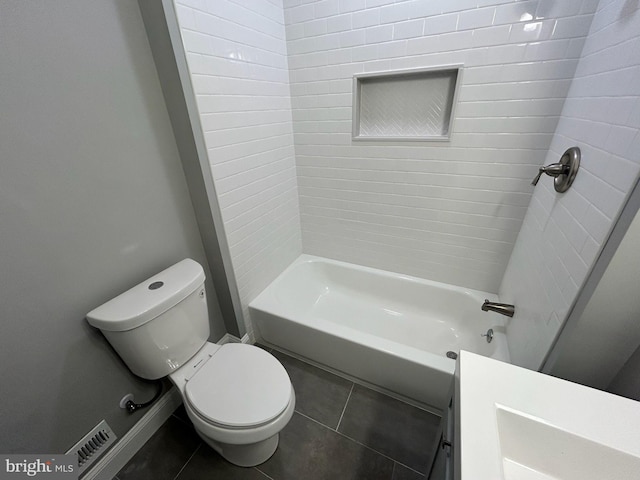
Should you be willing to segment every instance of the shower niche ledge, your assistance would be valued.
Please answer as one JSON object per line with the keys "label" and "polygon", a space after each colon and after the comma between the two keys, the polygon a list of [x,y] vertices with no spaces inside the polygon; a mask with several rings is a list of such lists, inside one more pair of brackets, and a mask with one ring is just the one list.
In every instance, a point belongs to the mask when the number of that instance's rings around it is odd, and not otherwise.
{"label": "shower niche ledge", "polygon": [[353,94],[352,139],[357,141],[448,141],[450,137],[455,108],[462,71],[461,65],[449,65],[431,68],[357,74],[353,77]]}

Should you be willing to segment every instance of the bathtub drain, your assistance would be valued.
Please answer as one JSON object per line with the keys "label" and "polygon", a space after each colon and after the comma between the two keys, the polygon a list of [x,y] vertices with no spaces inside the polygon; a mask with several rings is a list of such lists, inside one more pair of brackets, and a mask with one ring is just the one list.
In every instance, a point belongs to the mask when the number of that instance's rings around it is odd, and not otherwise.
{"label": "bathtub drain", "polygon": [[456,352],[452,351],[448,351],[446,354],[447,357],[451,359],[457,359],[458,354]]}

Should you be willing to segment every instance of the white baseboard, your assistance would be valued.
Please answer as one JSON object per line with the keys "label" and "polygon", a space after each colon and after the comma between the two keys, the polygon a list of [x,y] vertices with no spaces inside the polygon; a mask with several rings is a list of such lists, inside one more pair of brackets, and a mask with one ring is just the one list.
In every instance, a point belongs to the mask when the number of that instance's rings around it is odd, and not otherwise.
{"label": "white baseboard", "polygon": [[83,476],[81,480],[111,480],[164,423],[182,402],[181,395],[174,386],[162,396],[157,402],[153,404],[141,419]]}

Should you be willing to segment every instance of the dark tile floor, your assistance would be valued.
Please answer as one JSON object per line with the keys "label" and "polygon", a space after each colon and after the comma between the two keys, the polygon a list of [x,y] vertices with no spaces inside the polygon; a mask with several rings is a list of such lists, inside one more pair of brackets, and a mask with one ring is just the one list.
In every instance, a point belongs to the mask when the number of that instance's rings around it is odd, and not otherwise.
{"label": "dark tile floor", "polygon": [[281,433],[278,450],[268,461],[254,468],[241,468],[228,463],[200,440],[190,423],[183,408],[179,408],[117,475],[114,480],[197,480],[201,479],[248,480],[362,480],[425,480],[425,472],[430,466],[432,450],[436,439],[439,417],[359,385],[279,352],[271,351],[287,369],[296,393],[296,410],[291,420]]}

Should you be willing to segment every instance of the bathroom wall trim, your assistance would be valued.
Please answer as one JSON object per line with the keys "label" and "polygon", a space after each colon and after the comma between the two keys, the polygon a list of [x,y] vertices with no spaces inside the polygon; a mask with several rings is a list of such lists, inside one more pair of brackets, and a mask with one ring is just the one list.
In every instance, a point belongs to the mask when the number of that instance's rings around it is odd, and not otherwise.
{"label": "bathroom wall trim", "polygon": [[164,394],[126,434],[98,461],[94,467],[83,476],[83,480],[112,480],[116,475],[165,422],[182,402],[181,394],[173,386],[168,392]]}
{"label": "bathroom wall trim", "polygon": [[138,0],[142,16],[180,156],[210,269],[214,286],[227,331],[236,335],[244,335],[245,327],[238,288],[231,260],[231,256],[214,182],[211,173],[205,141],[185,55],[183,48],[177,19],[172,0],[157,2],[153,0]]}
{"label": "bathroom wall trim", "polygon": [[250,336],[247,334],[243,335],[243,337],[239,338],[233,335],[227,333],[227,334],[222,337],[217,343],[217,344],[221,345],[229,343],[238,343],[251,344],[255,342],[252,342]]}

